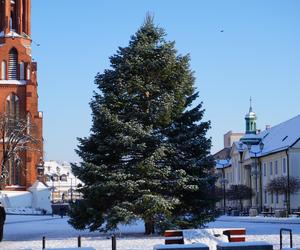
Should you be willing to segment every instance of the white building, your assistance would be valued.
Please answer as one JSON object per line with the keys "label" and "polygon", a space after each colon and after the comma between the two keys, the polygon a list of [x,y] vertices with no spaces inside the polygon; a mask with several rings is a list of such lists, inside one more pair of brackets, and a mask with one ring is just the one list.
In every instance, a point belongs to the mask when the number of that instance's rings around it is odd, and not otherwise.
{"label": "white building", "polygon": [[[244,201],[244,207],[255,208],[259,212],[268,209],[276,210],[277,209],[287,209],[291,212],[300,208],[300,193],[284,195],[276,193],[269,193],[266,188],[269,182],[277,177],[286,176],[288,181],[292,177],[300,178],[300,115],[272,127],[268,126],[263,132],[257,132],[256,127],[256,115],[252,110],[251,106],[249,112],[246,115],[246,135],[240,139],[240,141],[234,142],[230,152],[230,162],[227,164],[219,165],[216,170],[221,178],[217,182],[220,187],[227,189],[232,185],[244,184],[253,189],[254,193],[252,200]],[[219,203],[220,207],[233,205],[232,201],[223,201]]]}
{"label": "white building", "polygon": [[46,184],[51,187],[52,191],[51,199],[53,203],[59,202],[72,201],[76,200],[76,199],[80,198],[80,194],[76,190],[78,186],[83,184],[72,172],[71,165],[65,162],[61,163],[54,161],[49,161],[44,163],[44,172]]}
{"label": "white building", "polygon": [[16,191],[0,190],[0,200],[3,205],[8,213],[21,214],[48,214],[52,213],[51,201],[50,200],[51,193],[50,188],[40,181],[36,181],[29,189],[28,191]]}

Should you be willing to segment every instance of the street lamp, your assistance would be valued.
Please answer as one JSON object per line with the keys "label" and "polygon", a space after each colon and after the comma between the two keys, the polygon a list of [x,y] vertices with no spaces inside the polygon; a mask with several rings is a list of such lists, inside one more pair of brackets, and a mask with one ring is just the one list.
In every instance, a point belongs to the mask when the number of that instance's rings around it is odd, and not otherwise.
{"label": "street lamp", "polygon": [[226,183],[228,183],[228,181],[225,177],[225,166],[228,165],[229,161],[228,159],[224,160],[219,160],[217,163],[217,164],[222,166],[222,170],[221,168],[222,174],[222,179],[221,177],[220,182],[223,188],[223,212],[225,216],[226,212]]}
{"label": "street lamp", "polygon": [[59,204],[61,202],[61,198],[60,193],[61,189],[60,191],[60,168],[57,166],[56,170],[58,178],[58,194]]}
{"label": "street lamp", "polygon": [[256,209],[258,206],[258,175],[262,174],[260,173],[262,172],[258,170],[258,161],[257,163],[258,158],[257,155],[261,153],[263,149],[264,145],[263,142],[260,142],[259,145],[259,150],[257,151],[251,151],[252,146],[251,144],[247,144],[248,149],[249,153],[254,154],[255,161],[254,170],[251,166],[251,176],[255,176],[255,203]]}
{"label": "street lamp", "polygon": [[40,160],[38,164],[37,165],[37,170],[38,178],[41,180],[43,178],[44,174],[44,162],[42,158],[40,158]]}
{"label": "street lamp", "polygon": [[51,178],[52,182],[52,203],[54,203],[54,175],[52,174],[50,178]]}

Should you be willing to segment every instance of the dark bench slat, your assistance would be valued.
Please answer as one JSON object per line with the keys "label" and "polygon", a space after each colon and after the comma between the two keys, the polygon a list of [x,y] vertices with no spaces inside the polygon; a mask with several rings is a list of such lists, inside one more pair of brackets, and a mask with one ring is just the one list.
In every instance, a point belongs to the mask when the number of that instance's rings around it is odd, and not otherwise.
{"label": "dark bench slat", "polygon": [[166,232],[165,230],[164,236],[166,237],[183,236],[183,232],[181,231],[176,231],[178,230],[174,231],[167,230]]}
{"label": "dark bench slat", "polygon": [[[165,238],[165,242],[166,246],[168,244],[184,244],[183,232],[180,230],[166,230],[164,233]],[[169,237],[170,239],[167,238]]]}
{"label": "dark bench slat", "polygon": [[169,244],[184,244],[184,240],[183,239],[173,240],[165,239],[165,243],[166,245]]}

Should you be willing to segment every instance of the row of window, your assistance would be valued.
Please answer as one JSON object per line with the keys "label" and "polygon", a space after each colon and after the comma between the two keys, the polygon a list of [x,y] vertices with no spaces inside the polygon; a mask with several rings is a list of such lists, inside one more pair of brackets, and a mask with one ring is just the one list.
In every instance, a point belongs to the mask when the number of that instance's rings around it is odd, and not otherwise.
{"label": "row of window", "polygon": [[[279,198],[280,194],[279,196],[278,192],[273,193],[269,194],[268,194],[267,190],[264,190],[264,203],[266,204],[268,203],[268,199],[272,204],[274,203],[278,204],[279,202]],[[282,201],[284,202],[286,200],[285,195],[282,195]]]}
{"label": "row of window", "polygon": [[[271,162],[273,161],[269,162],[269,168],[267,167],[267,163],[264,163],[263,166],[263,176],[265,177],[267,176],[268,168],[269,170],[269,175],[278,175],[279,171],[279,167],[278,160],[277,160],[273,162]],[[286,174],[287,170],[286,163],[286,158],[283,158],[282,161],[282,174]]]}
{"label": "row of window", "polygon": [[67,182],[67,175],[63,175],[65,174],[59,176],[55,174],[51,176],[49,175],[45,175],[46,181],[46,182],[55,181],[60,181],[58,180],[62,181]]}
{"label": "row of window", "polygon": [[18,80],[18,68],[19,66],[19,80],[25,80],[25,74],[26,76],[26,80],[30,80],[30,66],[28,65],[26,66],[24,62],[20,62],[18,66],[18,54],[17,49],[13,48],[12,48],[9,53],[9,59],[8,64],[4,59],[1,63],[1,79],[4,80]]}

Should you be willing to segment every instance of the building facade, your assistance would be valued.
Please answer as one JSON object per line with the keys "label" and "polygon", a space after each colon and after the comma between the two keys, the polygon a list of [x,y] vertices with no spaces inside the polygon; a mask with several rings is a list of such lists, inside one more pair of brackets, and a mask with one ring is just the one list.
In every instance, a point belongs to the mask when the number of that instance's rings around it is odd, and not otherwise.
{"label": "building facade", "polygon": [[[228,189],[232,185],[237,185],[242,184],[251,188],[254,194],[252,200],[244,200],[243,204],[245,208],[251,209],[255,209],[259,212],[266,210],[287,210],[290,212],[294,210],[298,210],[300,206],[300,192],[293,193],[281,194],[277,192],[273,193],[268,192],[267,185],[276,178],[285,176],[287,181],[286,185],[289,185],[289,180],[293,177],[300,178],[300,115],[273,127],[267,126],[265,131],[257,132],[256,127],[256,115],[252,110],[251,106],[248,114],[247,112],[245,119],[246,121],[246,134],[238,141],[234,142],[230,152],[230,160],[228,164],[221,164],[217,165],[217,171],[220,177],[217,184],[224,189]],[[227,206],[236,206],[235,202],[227,200],[219,203],[218,207]]]}
{"label": "building facade", "polygon": [[69,163],[60,163],[56,161],[49,161],[44,164],[46,184],[51,188],[52,192],[51,197],[52,203],[56,203],[71,202],[81,198],[80,192],[77,192],[77,187],[83,184],[72,172],[71,167]]}
{"label": "building facade", "polygon": [[[22,154],[18,166],[12,158],[6,167],[5,190],[28,190],[40,177],[42,180],[42,171],[43,157],[42,114],[38,109],[37,76],[37,63],[32,61],[31,44],[32,44],[31,35],[31,0],[1,0],[0,3],[0,105],[0,114],[6,114],[17,119],[23,119],[35,125],[34,131],[27,131],[39,142],[34,146],[35,150],[25,150]],[[33,145],[26,145],[27,148],[33,148]],[[3,166],[0,171],[3,176]]]}

